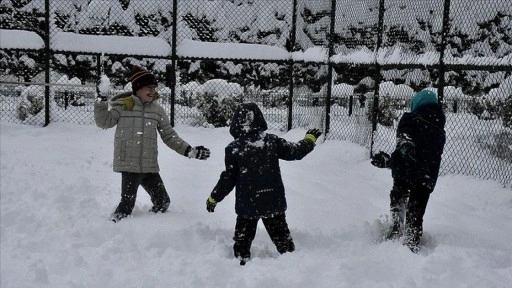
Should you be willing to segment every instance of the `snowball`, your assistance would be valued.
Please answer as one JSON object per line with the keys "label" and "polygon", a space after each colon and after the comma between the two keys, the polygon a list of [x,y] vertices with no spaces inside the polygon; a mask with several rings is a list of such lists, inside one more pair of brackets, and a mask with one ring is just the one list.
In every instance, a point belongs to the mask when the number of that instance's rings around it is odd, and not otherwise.
{"label": "snowball", "polygon": [[109,92],[110,88],[110,80],[107,75],[102,75],[98,84],[98,88],[100,93],[102,94],[106,94]]}

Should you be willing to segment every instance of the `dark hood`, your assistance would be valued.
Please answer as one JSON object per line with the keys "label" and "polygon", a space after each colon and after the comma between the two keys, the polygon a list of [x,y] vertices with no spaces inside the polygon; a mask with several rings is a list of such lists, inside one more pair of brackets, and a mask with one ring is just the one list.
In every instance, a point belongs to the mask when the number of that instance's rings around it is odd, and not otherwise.
{"label": "dark hood", "polygon": [[442,130],[444,129],[446,121],[445,115],[442,109],[442,105],[440,104],[428,103],[430,104],[425,104],[416,109],[413,113],[415,113],[419,115],[425,120],[433,124]]}
{"label": "dark hood", "polygon": [[230,126],[230,133],[236,140],[242,136],[256,132],[265,132],[268,128],[267,124],[264,118],[263,114],[259,108],[255,103],[245,103],[240,105],[239,105],[234,114]]}

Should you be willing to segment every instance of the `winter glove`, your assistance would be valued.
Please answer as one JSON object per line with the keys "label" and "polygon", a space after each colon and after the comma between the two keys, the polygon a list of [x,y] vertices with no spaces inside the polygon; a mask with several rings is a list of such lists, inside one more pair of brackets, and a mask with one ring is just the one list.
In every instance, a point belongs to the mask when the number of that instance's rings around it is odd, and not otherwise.
{"label": "winter glove", "polygon": [[113,99],[113,103],[120,104],[122,104],[123,105],[123,109],[127,111],[133,111],[133,107],[135,106],[135,102],[133,98],[131,96],[127,96],[125,97],[121,97],[114,100]]}
{"label": "winter glove", "polygon": [[190,149],[186,155],[190,158],[193,158],[201,160],[205,160],[209,158],[210,156],[210,150],[207,148],[203,146],[195,146]]}
{"label": "winter glove", "polygon": [[206,208],[208,212],[213,213],[217,203],[212,197],[211,195],[210,195],[207,200],[206,203]]}
{"label": "winter glove", "polygon": [[371,164],[379,168],[389,168],[391,165],[391,156],[383,151],[381,151],[378,153],[373,155],[373,156],[371,159]]}
{"label": "winter glove", "polygon": [[310,129],[307,131],[305,136],[304,139],[308,140],[314,143],[315,143],[318,138],[319,138],[322,133],[319,129],[313,128],[314,129]]}

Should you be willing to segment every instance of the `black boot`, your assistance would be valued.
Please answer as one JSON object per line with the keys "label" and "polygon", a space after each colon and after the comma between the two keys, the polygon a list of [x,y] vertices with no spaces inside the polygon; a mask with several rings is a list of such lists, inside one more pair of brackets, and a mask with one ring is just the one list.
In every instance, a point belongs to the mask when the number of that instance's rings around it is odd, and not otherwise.
{"label": "black boot", "polygon": [[165,213],[167,211],[170,204],[170,202],[167,202],[161,205],[154,205],[149,211],[149,212],[158,213],[158,212]]}
{"label": "black boot", "polygon": [[234,253],[236,258],[240,261],[240,265],[242,266],[246,264],[250,259],[251,255],[249,251],[250,251],[250,248],[248,247],[242,247],[239,245],[235,244],[234,249]]}
{"label": "black boot", "polygon": [[403,244],[410,249],[413,253],[417,253],[420,248],[420,241],[422,236],[423,230],[423,218],[426,208],[430,193],[427,191],[421,190],[417,190],[412,194],[408,204],[406,216],[405,233]]}
{"label": "black boot", "polygon": [[396,205],[396,206],[391,208],[391,224],[390,229],[386,237],[387,240],[398,240],[403,234],[403,229],[405,204],[401,202]]}
{"label": "black boot", "polygon": [[398,240],[403,234],[403,229],[405,217],[406,209],[406,204],[408,200],[409,194],[409,190],[403,183],[399,181],[395,181],[392,189],[390,193],[390,214],[391,222],[390,229],[386,236],[386,240]]}
{"label": "black boot", "polygon": [[113,221],[115,223],[119,222],[122,219],[127,217],[128,215],[128,214],[120,212],[114,212],[111,216],[111,221]]}
{"label": "black boot", "polygon": [[243,266],[251,259],[247,257],[248,258],[245,258],[240,256],[236,258],[240,261],[240,265]]}
{"label": "black boot", "polygon": [[402,232],[401,223],[397,215],[396,214],[398,213],[392,213],[391,216],[391,225],[387,235],[386,234],[386,239],[389,240],[397,240],[402,236]]}
{"label": "black boot", "polygon": [[235,258],[240,259],[240,265],[245,265],[249,260],[251,256],[250,249],[256,233],[257,225],[259,219],[248,218],[241,216],[237,216],[237,221],[235,227],[235,234],[233,238],[234,242],[233,250]]}
{"label": "black boot", "polygon": [[171,202],[169,197],[165,191],[160,198],[156,199],[156,197],[154,197],[152,198],[153,206],[149,211],[150,212],[159,213],[157,212],[165,213],[168,209],[170,205]]}
{"label": "black boot", "polygon": [[405,231],[405,236],[403,241],[403,245],[409,248],[413,253],[417,253],[420,249],[420,241],[422,234],[422,229],[417,227],[407,227]]}

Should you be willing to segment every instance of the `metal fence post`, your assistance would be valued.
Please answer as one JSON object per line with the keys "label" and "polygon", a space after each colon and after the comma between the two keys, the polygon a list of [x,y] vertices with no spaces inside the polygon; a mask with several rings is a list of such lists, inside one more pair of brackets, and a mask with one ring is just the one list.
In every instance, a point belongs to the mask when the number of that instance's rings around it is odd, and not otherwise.
{"label": "metal fence post", "polygon": [[441,38],[441,47],[439,63],[440,68],[439,71],[438,95],[439,101],[442,103],[444,99],[445,75],[446,71],[446,66],[444,62],[445,51],[447,43],[447,36],[449,32],[449,28],[450,4],[450,0],[445,0],[444,3],[443,20]]}
{"label": "metal fence post", "polygon": [[332,82],[333,72],[333,65],[330,60],[334,53],[333,49],[334,43],[333,43],[335,27],[336,2],[337,0],[332,0],[331,5],[331,16],[329,36],[328,49],[328,74],[326,102],[325,128],[325,134],[327,135],[329,131],[330,125],[331,100],[332,92],[332,88],[333,80]]}
{"label": "metal fence post", "polygon": [[[289,91],[288,108],[287,131],[291,130],[293,125],[293,107],[294,85],[294,79],[293,75],[294,61],[290,59],[289,64]],[[290,53],[293,52],[296,40],[296,26],[297,0],[294,0],[292,10],[292,25],[290,35],[290,43],[288,48]]]}
{"label": "metal fence post", "polygon": [[353,110],[353,97],[354,99],[353,95],[350,95],[349,98],[349,102],[348,106],[349,104],[348,116],[352,116]]}
{"label": "metal fence post", "polygon": [[289,95],[287,103],[288,108],[287,127],[287,131],[290,131],[293,127],[293,106],[294,86],[294,78],[293,73],[294,63],[293,61],[289,61],[288,67],[289,67],[288,71],[289,79]]}
{"label": "metal fence post", "polygon": [[173,128],[175,124],[175,109],[176,87],[176,71],[177,57],[176,53],[177,43],[176,44],[177,38],[177,16],[178,12],[177,7],[177,0],[173,0],[172,6],[173,8],[173,15],[172,20],[173,26],[172,31],[171,64],[172,68],[170,72],[170,79],[172,83],[170,83],[171,87],[170,104],[170,123]]}
{"label": "metal fence post", "polygon": [[[44,50],[45,58],[44,62],[45,70],[45,82],[46,84],[50,83],[50,5],[49,0],[45,0],[45,25]],[[45,121],[44,126],[49,125],[50,121],[50,86],[45,84]]]}
{"label": "metal fence post", "polygon": [[[378,108],[379,102],[379,88],[381,80],[382,80],[381,69],[380,65],[377,60],[377,57],[375,57],[375,66],[376,70],[375,75],[375,87],[372,116],[372,130],[370,148],[370,155],[373,155],[373,147],[375,139],[375,133],[377,129],[377,123],[378,119],[377,114],[379,110]],[[384,29],[384,24],[385,0],[380,0],[379,3],[378,26],[377,39],[375,50],[376,54],[382,45]]]}

